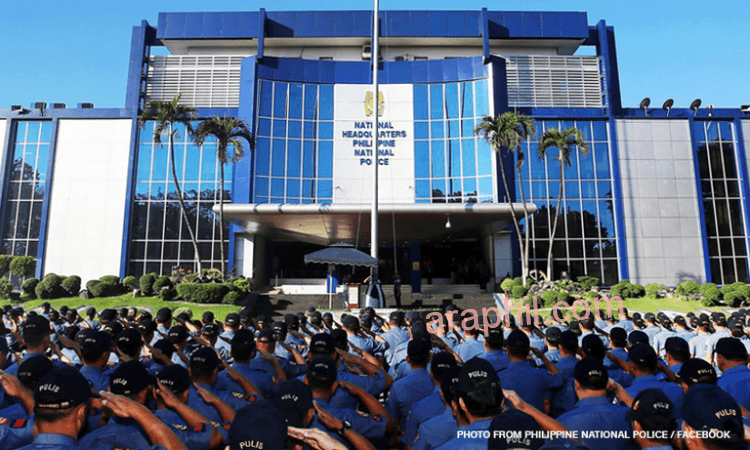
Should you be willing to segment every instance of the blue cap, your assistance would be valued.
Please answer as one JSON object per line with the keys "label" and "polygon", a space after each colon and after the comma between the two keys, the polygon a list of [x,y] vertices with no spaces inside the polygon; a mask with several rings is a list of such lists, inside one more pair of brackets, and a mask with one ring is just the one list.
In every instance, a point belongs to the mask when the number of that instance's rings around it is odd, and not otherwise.
{"label": "blue cap", "polygon": [[189,388],[192,382],[190,378],[188,370],[179,364],[174,364],[164,368],[157,374],[156,379],[171,391],[176,394],[182,393]]}
{"label": "blue cap", "polygon": [[660,429],[669,429],[670,422],[674,422],[675,407],[666,394],[659,389],[655,388],[642,390],[635,398],[632,407],[626,413],[626,420],[631,421],[646,421],[653,425],[658,425]]}
{"label": "blue cap", "polygon": [[34,398],[36,408],[49,409],[63,409],[75,407],[85,402],[90,398],[99,396],[92,392],[88,380],[76,369],[72,367],[65,367],[52,370],[40,379],[36,387]]}
{"label": "blue cap", "polygon": [[546,441],[540,437],[534,438],[511,439],[504,437],[513,435],[508,432],[521,432],[521,436],[526,436],[526,432],[538,432],[540,436],[542,430],[538,423],[528,414],[516,409],[511,409],[496,416],[492,421],[489,428],[490,434],[490,438],[488,442],[488,450],[538,450]]}
{"label": "blue cap", "polygon": [[101,331],[88,330],[85,337],[80,344],[82,353],[98,354],[106,350],[109,350],[111,346],[111,338],[108,332]]}
{"label": "blue cap", "polygon": [[544,445],[539,448],[539,450],[590,450],[588,447],[581,443],[572,439],[566,438],[557,438],[548,441]]}
{"label": "blue cap", "polygon": [[17,377],[20,380],[22,384],[28,388],[33,389],[41,378],[54,369],[52,362],[44,355],[37,355],[24,361],[18,368]]}
{"label": "blue cap", "polygon": [[280,385],[274,396],[274,403],[277,407],[284,415],[289,425],[297,427],[303,427],[304,416],[313,408],[313,397],[312,392],[308,386],[298,379],[292,379]]}
{"label": "blue cap", "polygon": [[202,347],[191,354],[189,366],[205,370],[212,370],[220,365],[221,362],[215,350],[209,347]]}
{"label": "blue cap", "polygon": [[287,438],[287,425],[284,415],[270,401],[262,400],[250,404],[237,411],[228,433],[229,450],[247,450],[252,449],[275,450],[285,450]]}
{"label": "blue cap", "polygon": [[153,377],[139,361],[135,360],[131,360],[120,364],[117,367],[110,375],[110,391],[115,394],[128,396],[136,394],[140,392],[147,387],[154,384],[155,381]]}
{"label": "blue cap", "polygon": [[728,438],[720,440],[727,443],[741,443],[744,439],[743,419],[740,405],[723,389],[717,385],[707,384],[695,384],[690,388],[685,396],[682,411],[684,422],[697,431],[708,431],[715,430],[727,432]]}
{"label": "blue cap", "polygon": [[640,343],[649,344],[649,339],[648,335],[644,332],[639,330],[633,330],[628,336],[628,341],[631,345],[635,345]]}
{"label": "blue cap", "polygon": [[330,357],[320,357],[315,359],[307,365],[306,375],[310,379],[326,382],[328,381],[332,382],[337,380],[337,368],[335,363]]}

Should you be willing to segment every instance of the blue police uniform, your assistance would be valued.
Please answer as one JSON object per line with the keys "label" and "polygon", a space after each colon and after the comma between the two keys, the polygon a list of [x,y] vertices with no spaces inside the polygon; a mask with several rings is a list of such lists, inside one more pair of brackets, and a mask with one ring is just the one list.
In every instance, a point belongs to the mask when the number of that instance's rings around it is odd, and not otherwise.
{"label": "blue police uniform", "polygon": [[47,450],[51,449],[58,450],[79,450],[80,448],[76,439],[70,436],[58,434],[39,434],[30,444],[20,448],[20,450]]}
{"label": "blue police uniform", "polygon": [[31,444],[34,438],[34,416],[27,418],[13,419],[0,417],[0,442],[4,448],[13,449]]}
{"label": "blue police uniform", "polygon": [[455,436],[458,426],[451,408],[445,408],[443,413],[424,422],[420,425],[414,441],[413,450],[431,450],[443,444]]}
{"label": "blue police uniform", "polygon": [[393,419],[398,421],[405,420],[413,404],[432,393],[435,385],[427,370],[420,368],[411,371],[403,378],[394,382],[391,388],[389,397],[385,404],[386,409]]}
{"label": "blue police uniform", "polygon": [[[296,348],[304,358],[308,352],[308,348],[305,340],[291,334],[287,334],[285,341],[285,343]],[[293,359],[292,355],[287,359]]]}
{"label": "blue police uniform", "polygon": [[525,401],[541,411],[544,411],[544,400],[551,398],[553,390],[561,388],[563,384],[563,378],[560,373],[553,375],[550,374],[544,369],[534,367],[527,361],[511,362],[508,368],[498,373],[503,389],[513,390]]}
{"label": "blue police uniform", "polygon": [[744,364],[727,369],[718,380],[717,384],[730,394],[738,403],[746,409],[750,406],[750,369]]}
{"label": "blue police uniform", "polygon": [[563,413],[572,409],[575,405],[576,401],[575,384],[575,380],[573,376],[575,365],[579,362],[575,355],[571,355],[561,359],[556,365],[563,378],[563,383],[562,387],[554,392],[551,414],[552,417],[557,417]]}
{"label": "blue police uniform", "polygon": [[683,339],[687,342],[689,342],[692,338],[696,336],[697,335],[693,332],[689,330],[675,330],[675,332],[676,336],[680,337]]}
{"label": "blue police uniform", "polygon": [[413,404],[406,420],[405,432],[401,438],[401,442],[408,446],[413,446],[418,430],[420,424],[433,417],[442,413],[447,408],[440,394],[440,387],[436,387],[434,391],[429,395]]}
{"label": "blue police uniform", "polygon": [[[570,430],[580,432],[586,430],[599,430],[625,433],[626,436],[632,436],[632,429],[629,422],[624,418],[629,408],[611,404],[607,397],[599,396],[597,397],[590,397],[579,400],[574,408],[557,418],[558,422]],[[592,449],[625,450],[638,450],[639,446],[632,439],[614,438],[609,439],[599,438],[582,439],[586,445]]]}
{"label": "blue police uniform", "polygon": [[371,355],[378,357],[379,356],[383,356],[386,350],[386,342],[381,341],[377,341],[372,338],[364,338],[360,336],[354,335],[348,335],[348,341],[352,344]]}
{"label": "blue police uniform", "polygon": [[[345,408],[340,409],[332,406],[325,399],[319,398],[315,398],[315,402],[323,409],[342,421],[345,420],[351,423],[352,429],[364,437],[370,439],[381,438],[384,436],[386,427],[386,418],[380,415],[372,415],[351,409]],[[318,423],[314,420],[310,427],[318,428],[327,431],[326,427],[320,428],[323,424]]]}
{"label": "blue police uniform", "polygon": [[179,414],[172,410],[168,409],[158,409],[152,413],[165,424],[169,426],[176,435],[186,446],[190,450],[204,450],[210,447],[212,432],[212,428],[210,424],[205,424],[201,423],[194,427],[190,427]]}
{"label": "blue police uniform", "polygon": [[28,418],[29,414],[21,402],[12,405],[7,407],[0,410],[0,418],[9,420],[24,419]]}
{"label": "blue police uniform", "polygon": [[103,391],[107,391],[109,387],[110,380],[109,379],[109,374],[112,370],[106,371],[102,370],[97,367],[91,366],[85,366],[80,369],[80,373],[87,379],[95,391],[96,392]]}
{"label": "blue police uniform", "polygon": [[[722,338],[731,337],[731,333],[728,329],[724,328],[716,331],[714,334],[709,335],[708,339],[706,343],[706,356],[710,355],[713,356],[715,352],[715,347],[718,341]],[[716,365],[714,359],[714,367]]]}
{"label": "blue police uniform", "polygon": [[705,359],[706,354],[707,350],[707,343],[710,335],[706,333],[701,333],[696,335],[688,341],[691,356],[695,358]]}
{"label": "blue police uniform", "polygon": [[238,410],[248,405],[248,396],[242,391],[236,391],[230,390],[230,387],[221,384],[217,382],[212,386],[206,383],[196,383],[196,385],[210,391],[210,392],[236,410]]}
{"label": "blue police uniform", "polygon": [[[488,437],[481,433],[476,433],[476,437],[460,438],[456,435],[451,439],[442,444],[436,448],[440,450],[486,450],[488,447]],[[489,418],[476,421],[466,426],[458,427],[457,432],[468,432],[480,430],[488,430],[493,419],[494,418]]]}
{"label": "blue police uniform", "polygon": [[662,328],[658,326],[654,325],[650,325],[645,328],[640,331],[642,331],[648,335],[649,339],[649,343],[652,343],[655,336],[658,333],[662,330]]}
{"label": "blue police uniform", "polygon": [[[19,364],[15,363],[9,367],[5,371],[6,373],[12,375],[16,377],[18,376]],[[68,366],[68,365],[56,359],[51,360],[55,369],[63,368]],[[33,352],[25,353],[23,356],[24,361],[43,353]]]}
{"label": "blue police uniform", "polygon": [[559,349],[555,348],[551,348],[545,353],[545,357],[551,362],[555,364],[561,360],[562,359],[562,355],[560,353]]}
{"label": "blue police uniform", "polygon": [[66,348],[63,348],[59,351],[75,366],[80,367],[82,364],[82,362],[75,350]]}
{"label": "blue police uniform", "polygon": [[479,356],[479,357],[488,361],[492,365],[496,372],[499,372],[506,369],[510,364],[510,361],[505,351],[498,349],[494,350],[491,350]]}
{"label": "blue police uniform", "polygon": [[[276,390],[277,386],[272,380],[272,376],[275,376],[275,371],[270,374],[262,369],[252,367],[250,363],[245,363],[235,362],[230,366],[242,375],[257,387],[260,391],[264,398],[271,398],[273,394]],[[219,379],[228,385],[234,386],[234,390],[241,390],[241,386],[238,384],[227,375],[226,371],[223,371],[218,374]]]}
{"label": "blue police uniform", "polygon": [[610,347],[609,346],[609,340],[606,336],[602,335],[600,335],[592,331],[588,330],[582,332],[581,336],[579,336],[579,346],[582,346],[583,340],[586,336],[591,335],[595,335],[599,337],[603,344],[605,349]]}
{"label": "blue police uniform", "polygon": [[682,388],[676,384],[669,382],[664,382],[658,381],[656,375],[646,375],[635,378],[630,386],[625,390],[634,398],[642,391],[646,389],[653,388],[659,389],[668,397],[675,407],[674,416],[676,418],[682,418],[681,412],[684,399],[684,392]]}
{"label": "blue police uniform", "polygon": [[676,336],[675,332],[668,330],[663,330],[655,335],[651,343],[655,351],[660,358],[665,358],[666,356],[665,346],[666,340],[670,337]]}
{"label": "blue police uniform", "polygon": [[198,393],[197,389],[192,385],[188,388],[189,390],[187,405],[192,409],[199,413],[209,421],[214,424],[223,423],[222,419],[217,409],[213,406],[206,403]]}
{"label": "blue police uniform", "polygon": [[480,356],[486,352],[486,350],[483,343],[479,341],[475,338],[469,337],[463,342],[457,345],[454,350],[464,362],[476,356]]}
{"label": "blue police uniform", "polygon": [[386,377],[384,372],[378,371],[369,376],[365,376],[352,373],[346,368],[345,364],[342,363],[337,366],[337,380],[351,383],[365,390],[366,392],[374,397],[378,397],[386,388]]}
{"label": "blue police uniform", "polygon": [[[530,346],[539,350],[544,354],[548,349],[545,340],[532,333],[527,335],[530,342]],[[542,359],[532,355],[532,359],[534,363],[537,367],[542,367],[543,365]]]}
{"label": "blue police uniform", "polygon": [[392,364],[393,358],[394,353],[398,345],[409,340],[409,335],[407,331],[401,327],[392,327],[390,330],[382,334],[382,336],[390,346],[386,351],[385,354],[386,361],[389,365]]}
{"label": "blue police uniform", "polygon": [[[609,376],[609,378],[621,385],[622,387],[626,388],[631,385],[634,378],[631,374],[625,372],[615,363],[607,358],[605,358],[603,362]],[[626,362],[629,362],[629,357],[627,352],[623,347],[618,347],[611,350],[611,353]],[[609,399],[614,399],[614,394],[612,394]]]}
{"label": "blue police uniform", "polygon": [[235,330],[227,330],[220,334],[220,336],[217,340],[215,347],[224,349],[224,350],[229,357],[228,362],[233,362],[230,352],[231,350],[231,343],[225,341],[222,337],[231,340],[235,334]]}
{"label": "blue police uniform", "polygon": [[[103,448],[147,448],[151,447],[141,426],[133,419],[125,419],[118,417],[113,417],[106,425],[82,437],[78,444],[80,448],[85,450]],[[197,429],[193,428],[189,430],[183,426],[170,428],[189,450],[201,450],[209,447],[211,435],[211,429],[207,426],[202,426]]]}

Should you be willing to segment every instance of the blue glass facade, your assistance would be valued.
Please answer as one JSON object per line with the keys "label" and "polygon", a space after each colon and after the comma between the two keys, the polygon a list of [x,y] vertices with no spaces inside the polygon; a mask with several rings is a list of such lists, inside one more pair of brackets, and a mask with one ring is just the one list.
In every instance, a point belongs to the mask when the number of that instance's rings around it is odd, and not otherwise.
{"label": "blue glass facade", "polygon": [[[573,278],[585,275],[598,277],[605,284],[615,284],[618,279],[618,255],[616,237],[609,139],[606,121],[572,120],[564,121],[540,120],[536,122],[537,134],[521,145],[527,159],[522,167],[523,179],[523,190],[527,200],[537,205],[537,212],[530,217],[530,268],[546,272],[550,235],[556,214],[561,214],[553,246],[553,265],[555,280],[565,271]],[[587,156],[583,156],[577,146],[571,155],[571,166],[564,168],[564,194],[560,212],[556,210],[560,187],[560,170],[559,151],[553,148],[548,150],[546,161],[538,157],[539,136],[547,129],[554,128],[563,130],[574,127],[581,130],[590,152]],[[521,183],[516,179],[516,198],[520,199]]]}
{"label": "blue glass facade", "polygon": [[258,203],[331,203],[333,194],[333,84],[307,84],[260,80],[257,111],[254,191],[253,202]]}
{"label": "blue glass facade", "polygon": [[40,237],[46,186],[48,179],[48,163],[50,147],[52,123],[48,121],[18,121],[12,134],[14,140],[11,145],[9,176],[6,186],[7,192],[2,209],[2,253],[19,256],[37,256]]}
{"label": "blue glass facade", "polygon": [[488,85],[487,79],[467,82],[421,85],[414,85],[414,147],[416,203],[457,203],[493,202],[496,198],[492,174],[493,161],[491,148],[483,139],[474,136],[473,129],[482,116],[489,114]]}
{"label": "blue glass facade", "polygon": [[732,121],[694,121],[693,126],[693,135],[698,145],[697,155],[706,229],[711,276],[712,281],[718,284],[729,284],[737,281],[748,283],[748,265],[747,238],[744,220],[747,206],[741,187],[741,177],[738,166],[737,145],[736,132]]}
{"label": "blue glass facade", "polygon": [[[128,274],[138,276],[148,273],[170,274],[175,266],[194,270],[194,251],[188,230],[183,219],[172,175],[169,147],[164,137],[162,145],[152,142],[154,122],[148,122],[140,133],[136,174],[136,184],[133,202],[133,217]],[[199,251],[204,267],[220,267],[219,219],[211,208],[219,201],[220,173],[216,155],[216,143],[214,138],[207,139],[201,147],[197,147],[183,127],[179,126],[175,141],[175,158],[176,168],[189,219],[197,238]],[[233,168],[231,164],[224,167],[226,173],[224,200],[227,204],[231,201],[232,182],[230,175]],[[225,224],[225,237],[229,227]]]}

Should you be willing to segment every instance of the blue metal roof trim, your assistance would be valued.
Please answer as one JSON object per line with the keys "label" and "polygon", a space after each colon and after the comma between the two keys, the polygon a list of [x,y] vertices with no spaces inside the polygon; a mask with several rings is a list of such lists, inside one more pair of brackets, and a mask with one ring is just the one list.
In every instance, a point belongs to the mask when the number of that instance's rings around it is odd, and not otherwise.
{"label": "blue metal roof trim", "polygon": [[[267,12],[266,37],[370,37],[372,11],[294,11],[288,12]],[[196,12],[192,13],[159,13],[157,39],[246,39],[259,37],[258,12]],[[487,11],[487,18],[491,38],[527,38],[587,39],[589,35],[586,12],[517,12]],[[381,36],[392,37],[479,37],[481,33],[479,20],[482,11],[380,11],[382,25]]]}

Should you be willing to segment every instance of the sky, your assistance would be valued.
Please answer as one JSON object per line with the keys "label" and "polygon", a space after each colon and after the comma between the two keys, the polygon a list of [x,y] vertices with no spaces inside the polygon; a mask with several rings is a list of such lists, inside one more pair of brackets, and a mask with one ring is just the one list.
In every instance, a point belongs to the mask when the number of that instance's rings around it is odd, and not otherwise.
{"label": "sky", "polygon": [[[742,104],[750,104],[750,55],[748,40],[748,20],[750,16],[750,1],[746,0],[647,0],[613,1],[555,0],[498,1],[478,0],[380,0],[380,10],[478,10],[485,6],[491,10],[524,11],[586,11],[590,26],[603,19],[615,29],[623,106],[636,107],[644,97],[650,97],[654,108],[670,97],[675,100],[675,107],[687,107],[694,98],[701,98],[704,106],[737,108]],[[373,0],[285,0],[281,2],[224,0],[217,2],[186,0],[130,0],[119,2],[106,2],[85,0],[5,0],[0,18],[0,60],[4,63],[0,73],[0,110],[15,104],[26,106],[38,101],[67,103],[70,108],[81,102],[92,102],[98,107],[124,107],[132,27],[145,20],[156,27],[159,12],[217,11],[298,10],[364,10],[373,8]]]}

